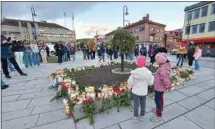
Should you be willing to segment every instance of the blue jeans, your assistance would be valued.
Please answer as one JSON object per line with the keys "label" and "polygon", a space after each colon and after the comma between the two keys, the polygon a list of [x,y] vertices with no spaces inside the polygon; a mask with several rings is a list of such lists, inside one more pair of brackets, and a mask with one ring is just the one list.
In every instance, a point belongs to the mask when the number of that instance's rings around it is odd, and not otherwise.
{"label": "blue jeans", "polygon": [[75,62],[76,58],[75,60],[75,54],[72,54],[71,57],[72,57],[72,61]]}
{"label": "blue jeans", "polygon": [[178,59],[177,66],[180,66],[178,65],[183,66],[183,62],[184,56],[183,54],[179,54]]}
{"label": "blue jeans", "polygon": [[8,60],[7,59],[8,63],[8,67],[9,71],[14,71],[15,69],[11,62]]}
{"label": "blue jeans", "polygon": [[103,63],[105,61],[104,57],[105,59],[105,54],[103,53],[102,52],[99,60],[100,62],[103,58]]}
{"label": "blue jeans", "polygon": [[195,69],[198,70],[199,70],[200,66],[199,64],[199,60],[195,60]]}
{"label": "blue jeans", "polygon": [[33,63],[34,65],[38,65],[39,67],[40,63],[39,58],[39,53],[32,53],[32,57]]}
{"label": "blue jeans", "polygon": [[23,56],[24,60],[24,63],[26,68],[30,66],[32,66],[32,53],[30,52],[24,52],[24,58]]}

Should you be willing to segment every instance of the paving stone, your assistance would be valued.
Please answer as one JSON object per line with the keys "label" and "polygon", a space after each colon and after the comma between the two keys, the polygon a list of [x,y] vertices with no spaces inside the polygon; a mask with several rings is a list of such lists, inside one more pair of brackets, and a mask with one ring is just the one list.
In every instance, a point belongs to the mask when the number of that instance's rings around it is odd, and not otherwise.
{"label": "paving stone", "polygon": [[[155,101],[149,97],[147,95],[146,100],[146,105],[145,112],[149,112],[153,110],[155,107]],[[134,109],[134,103],[132,99],[131,104]],[[139,106],[139,113],[141,109]]]}
{"label": "paving stone", "polygon": [[18,119],[11,120],[7,121],[3,121],[2,124],[2,128],[5,129],[25,129],[29,128],[34,127],[39,115],[33,115],[35,116],[30,116]]}
{"label": "paving stone", "polygon": [[65,107],[63,103],[56,103],[52,104],[43,106],[39,106],[34,108],[31,114],[37,114],[47,112],[53,111],[61,109],[64,109]]}
{"label": "paving stone", "polygon": [[170,105],[164,108],[163,115],[162,119],[165,121],[168,121],[179,116],[180,115],[186,112],[188,110],[176,103],[171,105]]}
{"label": "paving stone", "polygon": [[2,105],[2,112],[6,112],[18,110],[23,109],[25,109],[31,100],[32,99],[26,99],[28,100],[23,100],[10,102],[6,102],[3,104]]}
{"label": "paving stone", "polygon": [[[94,125],[95,129],[99,129],[104,128],[108,126],[110,126],[125,120],[129,119],[133,116],[133,112],[128,108],[120,108],[120,112],[117,112],[116,108],[112,108],[112,109],[108,115],[107,113],[97,114],[95,116],[95,123]],[[105,121],[104,122],[104,117],[107,120]]]}
{"label": "paving stone", "polygon": [[39,118],[36,124],[37,126],[50,123],[53,122],[54,122],[66,119],[68,118],[65,112],[65,109],[61,109],[63,110],[58,110],[46,113],[44,113],[40,114]]}
{"label": "paving stone", "polygon": [[[34,88],[48,88],[48,87],[50,83],[49,81],[48,83],[38,84],[36,84]],[[50,89],[49,88],[49,90],[50,90]]]}
{"label": "paving stone", "polygon": [[197,95],[197,96],[202,98],[206,100],[209,100],[214,98],[215,96],[215,88],[208,90]]}
{"label": "paving stone", "polygon": [[87,119],[83,119],[79,121],[76,123],[76,128],[79,129],[94,129],[93,125],[90,125],[89,120]]}
{"label": "paving stone", "polygon": [[48,78],[43,77],[45,78],[43,79],[38,79],[27,82],[25,85],[35,85],[33,86],[46,83],[50,83],[49,82]]}
{"label": "paving stone", "polygon": [[74,124],[72,119],[65,119],[67,120],[56,121],[58,122],[51,123],[44,125],[38,126],[30,129],[75,129],[75,124]]}
{"label": "paving stone", "polygon": [[215,80],[209,80],[211,81],[207,81],[203,83],[196,85],[201,88],[208,89],[215,87]]}
{"label": "paving stone", "polygon": [[103,129],[120,129],[119,125],[118,124],[116,125],[110,126],[106,128]]}
{"label": "paving stone", "polygon": [[177,103],[179,104],[186,108],[190,110],[198,106],[203,104],[203,103],[207,101],[197,96],[193,96],[191,97],[190,97],[186,99],[179,102]]}
{"label": "paving stone", "polygon": [[203,88],[197,87],[196,85],[194,86],[190,86],[179,90],[179,91],[188,96],[192,96],[203,91],[205,91],[205,89]]}
{"label": "paving stone", "polygon": [[10,112],[2,113],[2,121],[4,121],[17,118],[22,117],[28,116],[32,111],[33,108],[28,108],[30,109],[27,109],[15,111]]}
{"label": "paving stone", "polygon": [[188,97],[188,96],[185,95],[177,91],[172,91],[174,92],[169,92],[164,94],[164,101],[166,101],[166,99],[171,100],[169,101],[175,102],[179,101]]}
{"label": "paving stone", "polygon": [[3,103],[6,102],[14,101],[21,95],[12,95],[14,96],[10,96],[2,97],[2,101]]}
{"label": "paving stone", "polygon": [[145,113],[144,120],[143,122],[139,121],[138,123],[134,123],[132,119],[130,119],[126,121],[119,123],[119,124],[121,128],[122,129],[150,129],[159,125],[165,122],[163,120],[158,122],[153,122],[149,119],[155,115],[152,113],[147,113],[146,115]]}
{"label": "paving stone", "polygon": [[4,89],[3,93],[4,92],[20,89],[18,88],[22,87],[25,83],[26,85],[27,81],[25,82],[18,83],[12,84],[11,83],[7,89]]}
{"label": "paving stone", "polygon": [[207,106],[213,109],[215,109],[215,99],[212,100],[205,104]]}
{"label": "paving stone", "polygon": [[214,123],[215,119],[214,115],[215,111],[215,110],[212,109],[208,107],[203,105],[204,106],[201,106],[197,108],[192,111],[185,114],[186,117],[194,122],[200,126],[205,129],[214,129],[215,125]]}
{"label": "paving stone", "polygon": [[52,97],[56,95],[56,93],[52,91],[42,91],[44,92],[39,92],[26,94],[22,94],[19,98],[18,100],[26,99],[33,98],[43,97],[48,96],[52,96]]}
{"label": "paving stone", "polygon": [[7,96],[14,95],[18,95],[30,93],[39,92],[43,89],[41,88],[36,88],[34,89],[22,90],[18,90],[12,91],[2,92],[2,96]]}
{"label": "paving stone", "polygon": [[34,107],[38,106],[47,105],[52,103],[56,103],[56,102],[61,100],[59,99],[60,100],[50,102],[50,100],[55,96],[48,96],[44,97],[34,98],[28,106],[29,107]]}
{"label": "paving stone", "polygon": [[154,129],[201,129],[200,127],[185,117],[183,116],[181,116],[177,118],[162,125]]}

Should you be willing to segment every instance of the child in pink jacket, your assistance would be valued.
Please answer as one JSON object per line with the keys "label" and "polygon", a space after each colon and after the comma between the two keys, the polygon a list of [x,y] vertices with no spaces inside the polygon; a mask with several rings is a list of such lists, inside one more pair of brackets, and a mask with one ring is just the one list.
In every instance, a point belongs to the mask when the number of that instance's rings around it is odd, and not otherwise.
{"label": "child in pink jacket", "polygon": [[198,70],[199,70],[200,66],[199,63],[199,59],[202,55],[202,50],[198,47],[200,46],[196,46],[194,55],[193,56],[195,60],[195,69]]}
{"label": "child in pink jacket", "polygon": [[170,80],[171,68],[171,64],[167,57],[164,53],[158,53],[155,58],[156,60],[156,62],[159,66],[155,75],[154,89],[155,95],[156,110],[155,117],[153,117],[152,116],[151,121],[159,121],[161,120],[164,103],[163,96],[164,92],[171,89],[172,88],[172,84]]}

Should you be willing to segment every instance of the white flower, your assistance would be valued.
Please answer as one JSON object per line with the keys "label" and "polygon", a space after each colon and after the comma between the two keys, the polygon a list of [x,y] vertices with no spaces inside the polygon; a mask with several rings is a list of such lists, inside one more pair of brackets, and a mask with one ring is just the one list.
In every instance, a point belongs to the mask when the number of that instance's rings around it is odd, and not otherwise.
{"label": "white flower", "polygon": [[66,105],[68,102],[66,99],[63,99],[63,103]]}
{"label": "white flower", "polygon": [[76,83],[76,81],[74,79],[72,82],[72,85],[75,85]]}
{"label": "white flower", "polygon": [[61,91],[61,86],[58,86],[58,91]]}

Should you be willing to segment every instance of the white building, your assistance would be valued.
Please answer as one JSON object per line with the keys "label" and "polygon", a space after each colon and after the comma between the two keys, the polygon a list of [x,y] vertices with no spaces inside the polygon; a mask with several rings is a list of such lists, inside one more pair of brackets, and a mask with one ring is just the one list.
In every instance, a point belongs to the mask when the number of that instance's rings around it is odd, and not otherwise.
{"label": "white building", "polygon": [[[76,38],[75,31],[73,30],[69,30],[69,29],[55,23],[49,23],[45,21],[40,21],[42,22],[35,21],[35,22],[38,26],[36,30],[37,30],[37,40],[41,40],[45,42],[52,42],[63,41],[72,43],[76,43]],[[6,35],[6,36],[16,40],[27,40],[31,41],[34,40],[34,23],[31,21],[22,20],[12,19],[6,19],[4,18],[1,23],[1,34]]]}
{"label": "white building", "polygon": [[[185,7],[184,25],[183,28],[183,36],[182,38],[185,43],[188,41],[194,41],[194,43],[198,45],[202,48],[204,56],[205,54],[206,56],[207,52],[210,52],[210,55],[215,56],[215,2],[211,1],[203,1],[205,2],[200,2],[196,4],[189,6]],[[190,23],[190,27],[189,25]]]}

